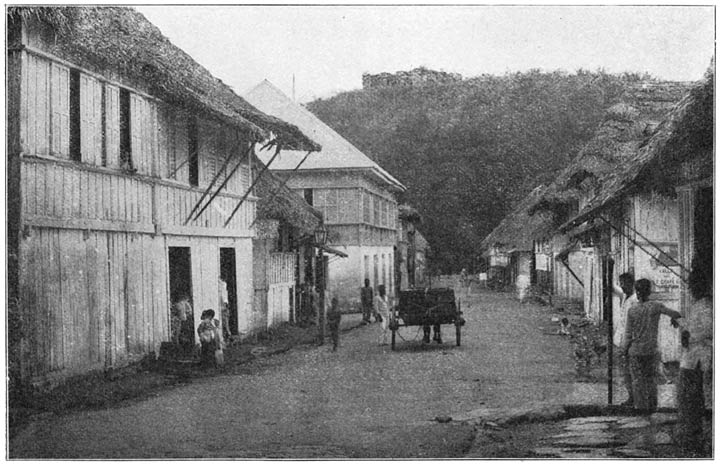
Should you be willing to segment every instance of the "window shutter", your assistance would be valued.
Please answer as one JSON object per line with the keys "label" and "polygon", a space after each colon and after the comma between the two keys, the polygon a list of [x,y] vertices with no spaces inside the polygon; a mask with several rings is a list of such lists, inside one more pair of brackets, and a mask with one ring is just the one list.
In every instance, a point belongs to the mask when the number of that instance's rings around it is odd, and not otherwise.
{"label": "window shutter", "polygon": [[118,87],[105,84],[105,124],[106,144],[105,148],[106,152],[106,166],[118,168],[120,165],[120,114],[119,91]]}
{"label": "window shutter", "polygon": [[50,76],[50,62],[25,53],[27,60],[27,81],[22,82],[27,84],[27,90],[23,93],[26,98],[25,103],[27,112],[25,122],[26,133],[23,142],[28,153],[40,155],[48,155],[50,151],[50,122],[51,118],[50,101],[50,91],[51,87]]}
{"label": "window shutter", "polygon": [[51,114],[52,128],[52,155],[63,158],[69,158],[69,138],[70,130],[69,125],[70,121],[69,112],[69,95],[70,91],[69,86],[70,81],[69,76],[69,68],[55,63],[51,64],[51,79],[52,83],[51,94],[51,102],[52,110]]}
{"label": "window shutter", "polygon": [[80,74],[80,110],[81,158],[83,162],[94,165],[102,165],[102,146],[101,115],[102,108],[101,95],[101,84],[95,79],[89,76]]}

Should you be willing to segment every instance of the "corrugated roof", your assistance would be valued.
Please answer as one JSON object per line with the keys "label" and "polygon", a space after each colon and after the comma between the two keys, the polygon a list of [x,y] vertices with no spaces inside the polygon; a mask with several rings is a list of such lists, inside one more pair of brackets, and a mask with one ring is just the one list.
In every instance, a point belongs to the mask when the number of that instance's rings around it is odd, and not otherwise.
{"label": "corrugated roof", "polygon": [[321,147],[293,125],[257,110],[183,51],[174,45],[151,23],[140,13],[130,7],[69,7],[12,7],[8,9],[10,21],[35,19],[51,27],[55,33],[54,41],[50,43],[51,53],[68,61],[93,67],[92,71],[101,73],[107,69],[135,82],[139,82],[150,87],[149,92],[167,101],[194,110],[203,111],[248,132],[259,141],[268,138],[272,134],[282,147],[315,151]]}
{"label": "corrugated roof", "polygon": [[[370,171],[383,182],[395,189],[405,190],[404,186],[390,174],[340,135],[324,123],[308,110],[295,102],[266,79],[244,95],[248,101],[262,111],[297,125],[300,129],[322,145],[322,150],[309,156],[300,169],[305,170],[321,170],[334,169],[363,170]],[[271,169],[276,170],[290,170],[294,169],[306,153],[295,151],[282,151],[272,164]],[[266,162],[272,155],[271,150],[266,150],[258,155]]]}
{"label": "corrugated roof", "polygon": [[[601,179],[599,192],[593,197],[579,214],[562,226],[563,229],[582,223],[631,187],[643,176],[653,177],[669,165],[678,164],[687,159],[700,156],[712,157],[714,126],[713,108],[714,100],[714,70],[712,66],[704,79],[695,85],[675,107],[649,138],[634,153]],[[713,174],[711,169],[706,175],[711,178]]]}

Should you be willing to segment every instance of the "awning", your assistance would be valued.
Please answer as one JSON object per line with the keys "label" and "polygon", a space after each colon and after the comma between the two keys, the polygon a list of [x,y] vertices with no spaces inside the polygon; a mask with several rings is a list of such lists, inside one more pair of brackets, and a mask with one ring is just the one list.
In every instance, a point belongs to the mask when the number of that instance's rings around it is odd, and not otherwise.
{"label": "awning", "polygon": [[343,258],[347,258],[348,256],[347,254],[341,251],[325,245],[324,245],[317,247],[327,253],[336,255]]}

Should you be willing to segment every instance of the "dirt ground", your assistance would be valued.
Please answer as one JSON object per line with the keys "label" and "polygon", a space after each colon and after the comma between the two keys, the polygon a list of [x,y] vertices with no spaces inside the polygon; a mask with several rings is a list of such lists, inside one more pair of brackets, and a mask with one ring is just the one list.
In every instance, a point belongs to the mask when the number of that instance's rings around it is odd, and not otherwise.
{"label": "dirt ground", "polygon": [[396,352],[378,344],[379,324],[371,324],[343,334],[339,351],[333,352],[329,346],[303,345],[273,356],[258,356],[250,363],[239,363],[218,376],[185,378],[173,388],[153,388],[142,398],[108,407],[47,415],[31,422],[11,437],[10,456],[17,458],[264,458],[278,457],[301,458],[333,457],[366,458],[461,458],[475,440],[475,427],[459,422],[438,423],[437,418],[451,417],[482,407],[499,407],[541,401],[550,404],[562,404],[575,377],[574,362],[568,341],[556,335],[556,326],[549,320],[547,307],[520,304],[503,294],[485,292],[471,296],[463,305],[467,324],[463,329],[462,346],[455,346],[454,327],[445,325],[444,344],[423,345],[419,327],[401,328]]}

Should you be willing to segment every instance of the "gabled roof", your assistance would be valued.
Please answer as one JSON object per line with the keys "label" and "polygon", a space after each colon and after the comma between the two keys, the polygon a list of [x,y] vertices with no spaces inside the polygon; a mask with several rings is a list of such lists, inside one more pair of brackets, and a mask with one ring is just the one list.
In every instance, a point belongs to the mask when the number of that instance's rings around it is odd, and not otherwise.
{"label": "gabled roof", "polygon": [[532,251],[534,238],[547,236],[557,228],[552,214],[545,211],[538,212],[532,215],[528,211],[545,192],[546,187],[538,186],[528,196],[519,203],[481,243],[481,249],[486,250],[495,247],[520,251]]}
{"label": "gabled roof", "polygon": [[714,126],[714,71],[712,65],[704,79],[695,85],[635,153],[601,179],[601,188],[579,214],[563,225],[561,229],[567,229],[583,222],[626,192],[636,187],[639,182],[646,181],[660,190],[672,189],[678,185],[671,179],[667,179],[663,175],[664,170],[672,169],[684,161],[694,158],[704,158],[705,164],[710,167],[704,174],[705,178],[712,178],[713,174],[712,166]]}
{"label": "gabled roof", "polygon": [[[245,98],[260,110],[297,125],[300,129],[322,145],[322,150],[309,156],[299,170],[330,170],[334,169],[367,171],[372,174],[383,183],[396,190],[404,191],[405,187],[400,182],[367,156],[305,108],[295,102],[267,80],[265,80],[245,94]],[[298,151],[285,151],[280,153],[271,166],[272,170],[293,170],[306,154]],[[271,156],[270,151],[258,154],[265,162]]]}
{"label": "gabled roof", "polygon": [[274,136],[276,143],[283,147],[313,151],[319,150],[320,146],[293,125],[259,111],[235,93],[231,88],[215,77],[186,53],[174,45],[151,23],[140,13],[129,7],[9,7],[8,16],[11,24],[20,20],[36,20],[50,27],[54,33],[51,53],[70,62],[94,67],[91,71],[101,73],[107,69],[133,82],[138,82],[149,88],[149,92],[169,102],[191,110],[203,112],[244,130],[258,141],[266,140]]}

